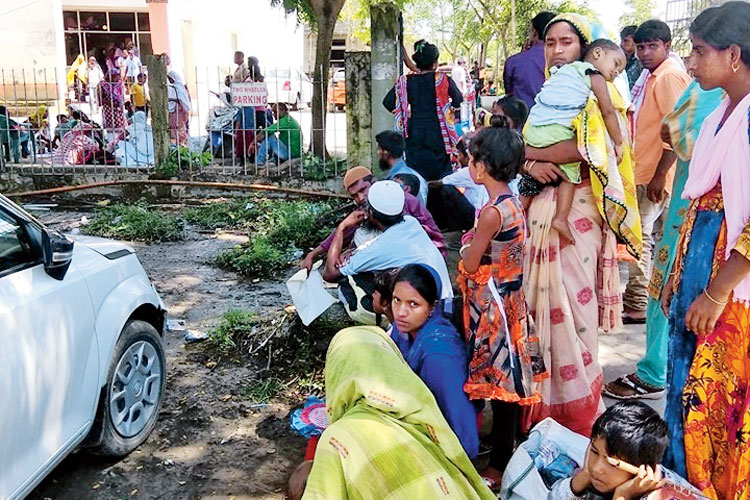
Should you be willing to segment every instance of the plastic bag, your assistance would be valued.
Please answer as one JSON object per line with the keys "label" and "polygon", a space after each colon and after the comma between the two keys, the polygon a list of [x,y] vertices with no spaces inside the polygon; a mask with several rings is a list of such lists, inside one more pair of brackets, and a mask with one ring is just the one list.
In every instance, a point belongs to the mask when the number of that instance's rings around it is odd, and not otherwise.
{"label": "plastic bag", "polygon": [[[507,466],[503,478],[500,498],[504,500],[538,500],[547,498],[549,491],[535,463],[534,457],[540,457],[540,451],[549,450],[551,444],[562,453],[576,462],[579,466],[583,464],[589,439],[570,430],[559,424],[551,418],[547,418],[535,426],[529,434],[529,439],[518,447]],[[544,462],[557,463],[560,459],[557,455]]]}
{"label": "plastic bag", "polygon": [[321,274],[317,269],[322,265],[322,261],[318,261],[313,266],[308,276],[307,269],[301,269],[287,281],[287,288],[292,298],[292,300],[304,325],[307,326],[329,308],[337,300],[328,293],[324,286]]}

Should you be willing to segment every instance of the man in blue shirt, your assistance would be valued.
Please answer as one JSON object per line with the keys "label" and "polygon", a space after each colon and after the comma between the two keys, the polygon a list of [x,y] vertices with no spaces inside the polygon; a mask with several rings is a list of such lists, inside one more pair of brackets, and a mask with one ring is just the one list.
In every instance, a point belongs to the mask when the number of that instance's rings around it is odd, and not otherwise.
{"label": "man in blue shirt", "polygon": [[410,174],[415,176],[419,181],[419,193],[413,193],[418,199],[422,206],[426,206],[428,191],[428,185],[425,179],[415,170],[408,166],[403,158],[405,147],[405,142],[402,134],[392,130],[387,130],[376,135],[376,141],[378,145],[379,165],[382,170],[387,173],[386,180],[393,180],[396,175],[401,174]]}
{"label": "man in blue shirt", "polygon": [[[336,230],[333,241],[328,251],[325,269],[322,277],[329,282],[337,282],[343,276],[351,276],[361,273],[402,267],[408,264],[424,264],[436,270],[440,278],[442,290],[441,298],[448,299],[453,297],[452,286],[444,258],[431,241],[418,221],[410,216],[404,216],[404,192],[396,182],[386,180],[377,182],[370,187],[367,197],[368,203],[367,208],[355,211],[340,223]],[[384,231],[379,236],[358,248],[342,262],[344,234],[349,227],[360,224],[366,218],[375,228]]]}
{"label": "man in blue shirt", "polygon": [[530,109],[533,105],[535,97],[541,88],[544,82],[545,57],[544,52],[544,33],[546,26],[557,14],[549,12],[540,12],[531,21],[530,48],[512,56],[506,60],[503,75],[505,94],[515,96],[523,100]]}

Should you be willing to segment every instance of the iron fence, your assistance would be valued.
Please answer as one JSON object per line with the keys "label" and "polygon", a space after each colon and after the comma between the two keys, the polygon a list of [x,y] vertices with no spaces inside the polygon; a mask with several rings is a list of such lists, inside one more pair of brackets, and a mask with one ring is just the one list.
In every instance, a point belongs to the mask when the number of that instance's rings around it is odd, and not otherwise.
{"label": "iron fence", "polygon": [[[26,172],[38,175],[58,175],[82,173],[153,173],[160,169],[177,169],[191,174],[203,172],[225,175],[297,176],[320,180],[338,175],[345,166],[346,150],[346,128],[344,79],[331,71],[332,78],[326,82],[316,82],[296,68],[265,68],[264,82],[267,90],[268,105],[252,107],[233,104],[225,79],[233,72],[228,68],[196,68],[174,72],[168,83],[170,152],[167,162],[157,167],[154,163],[154,148],[150,108],[138,106],[140,91],[137,78],[119,78],[119,83],[94,68],[71,72],[67,80],[60,83],[53,68],[0,69],[0,170],[6,172]],[[284,130],[270,133],[266,130],[279,120],[279,103],[285,103],[289,116],[300,125],[301,154],[286,159],[280,145],[294,144],[294,131]],[[320,86],[322,96],[327,96],[327,110],[324,128],[313,131],[311,107],[314,86]],[[324,134],[329,157],[315,158],[306,154],[314,131]],[[256,155],[266,149],[269,161],[262,163]],[[147,76],[142,87],[147,98],[149,81]],[[46,108],[46,116],[38,112]]]}

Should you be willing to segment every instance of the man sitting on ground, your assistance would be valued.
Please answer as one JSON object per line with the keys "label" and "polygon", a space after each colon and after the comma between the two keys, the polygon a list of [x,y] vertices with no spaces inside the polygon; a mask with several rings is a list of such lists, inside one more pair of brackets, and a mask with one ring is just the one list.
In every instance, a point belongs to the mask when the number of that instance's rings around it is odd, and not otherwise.
{"label": "man sitting on ground", "polygon": [[[452,286],[444,258],[434,246],[418,221],[414,218],[404,214],[405,194],[401,187],[394,181],[385,180],[374,183],[367,193],[367,207],[356,210],[339,224],[328,252],[323,278],[330,282],[340,282],[339,293],[349,315],[357,322],[374,323],[375,316],[372,298],[374,287],[374,272],[394,268],[399,268],[409,264],[424,264],[436,270],[442,282],[442,299],[453,298]],[[360,225],[364,220],[383,233],[357,248],[348,258],[343,256],[345,232]]]}
{"label": "man sitting on ground", "polygon": [[403,135],[393,130],[388,130],[377,134],[376,139],[378,145],[379,165],[382,170],[387,173],[386,179],[393,180],[395,176],[402,173],[414,175],[419,181],[419,191],[410,193],[417,197],[420,203],[425,207],[427,202],[428,188],[426,180],[415,170],[408,166],[403,157],[405,149],[405,141]]}
{"label": "man sitting on ground", "polygon": [[[406,194],[405,199],[404,214],[411,216],[418,220],[424,230],[435,246],[441,253],[445,254],[445,244],[443,236],[429,212],[419,202],[413,195]],[[370,169],[362,166],[357,166],[348,170],[343,179],[344,187],[352,197],[359,210],[366,205],[368,192],[375,179]],[[301,263],[300,267],[310,270],[314,262],[327,254],[335,235],[335,231],[313,250],[309,252]],[[352,226],[344,233],[344,249],[348,249],[353,242],[357,226]]]}
{"label": "man sitting on ground", "polygon": [[[283,103],[277,103],[275,113],[277,121],[266,129],[258,132],[256,136],[257,147],[256,166],[264,166],[269,154],[276,156],[279,163],[295,158],[301,157],[301,150],[302,138],[301,129],[299,123],[289,115],[287,105]],[[279,133],[279,138],[274,134]]]}

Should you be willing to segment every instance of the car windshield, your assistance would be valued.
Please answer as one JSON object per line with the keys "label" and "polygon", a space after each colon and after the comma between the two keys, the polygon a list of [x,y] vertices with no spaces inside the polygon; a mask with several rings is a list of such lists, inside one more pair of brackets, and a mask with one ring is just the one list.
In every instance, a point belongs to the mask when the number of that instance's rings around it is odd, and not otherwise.
{"label": "car windshield", "polygon": [[280,70],[274,69],[269,71],[268,77],[275,78],[282,78],[289,79],[290,77],[290,71],[288,70]]}

